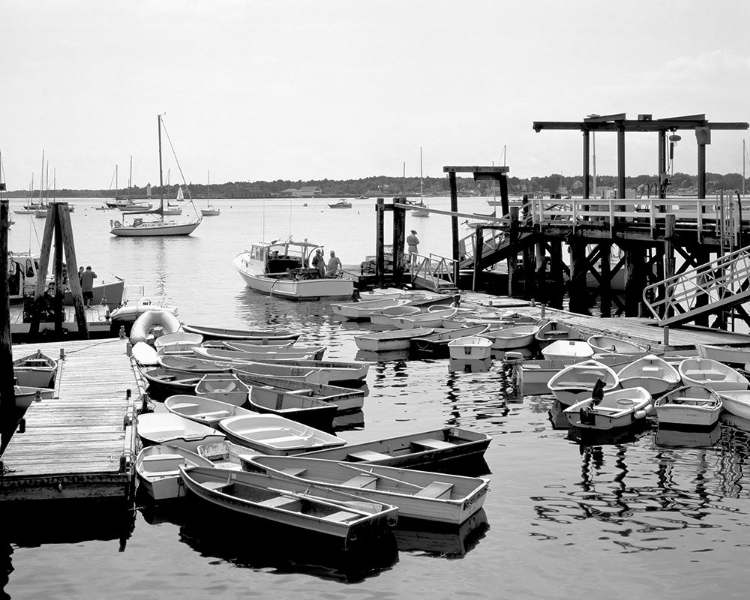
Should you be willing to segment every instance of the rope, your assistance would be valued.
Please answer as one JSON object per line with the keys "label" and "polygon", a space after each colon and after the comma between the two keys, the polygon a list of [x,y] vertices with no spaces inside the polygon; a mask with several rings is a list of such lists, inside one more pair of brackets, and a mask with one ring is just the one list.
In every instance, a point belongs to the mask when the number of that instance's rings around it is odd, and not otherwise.
{"label": "rope", "polygon": [[118,338],[112,338],[114,339],[109,339],[99,342],[91,344],[87,346],[70,351],[66,350],[66,355],[72,354],[93,348],[99,346],[103,344],[114,343],[118,343],[122,341]]}

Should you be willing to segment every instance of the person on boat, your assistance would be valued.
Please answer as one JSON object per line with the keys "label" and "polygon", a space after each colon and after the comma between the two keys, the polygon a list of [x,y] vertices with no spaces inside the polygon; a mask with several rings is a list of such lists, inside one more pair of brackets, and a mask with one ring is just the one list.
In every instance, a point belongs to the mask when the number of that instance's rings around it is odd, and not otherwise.
{"label": "person on boat", "polygon": [[318,272],[318,277],[323,278],[325,277],[326,268],[326,264],[321,249],[317,249],[314,257],[312,261],[313,268],[316,268]]}
{"label": "person on boat", "polygon": [[334,278],[338,276],[343,270],[342,265],[340,259],[336,256],[334,251],[331,249],[325,277],[328,278]]}
{"label": "person on boat", "polygon": [[416,230],[411,230],[410,235],[406,239],[406,241],[408,248],[409,261],[412,265],[416,259],[416,256],[418,252],[418,247],[419,241]]}
{"label": "person on boat", "polygon": [[93,282],[97,275],[92,269],[91,266],[87,266],[85,271],[80,275],[84,304],[86,308],[90,308],[93,297]]}

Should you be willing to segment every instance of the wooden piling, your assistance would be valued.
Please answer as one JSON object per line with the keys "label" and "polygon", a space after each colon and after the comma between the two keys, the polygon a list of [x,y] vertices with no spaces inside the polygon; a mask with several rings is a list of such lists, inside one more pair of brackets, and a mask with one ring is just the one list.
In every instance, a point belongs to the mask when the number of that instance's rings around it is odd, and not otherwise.
{"label": "wooden piling", "polygon": [[600,291],[600,309],[602,317],[611,317],[612,312],[611,263],[611,243],[602,242],[600,250],[600,270],[601,280],[599,289]]}
{"label": "wooden piling", "polygon": [[384,198],[377,198],[376,204],[376,276],[379,287],[384,287],[385,283],[385,262],[384,239],[384,217],[385,207]]}
{"label": "wooden piling", "polygon": [[[9,442],[15,428],[15,411],[14,374],[10,325],[10,307],[8,281],[7,276],[3,275],[0,282],[0,455]],[[0,199],[0,250],[2,274],[8,273],[8,234],[10,218],[9,199]]]}
{"label": "wooden piling", "polygon": [[80,339],[89,339],[89,333],[88,326],[80,282],[77,276],[78,270],[77,257],[75,248],[69,208],[67,201],[58,203],[58,226],[62,233],[68,276],[68,284],[70,288],[74,304],[77,324]]}
{"label": "wooden piling", "polygon": [[523,248],[523,265],[524,287],[524,299],[531,299],[536,297],[536,274],[535,269],[536,265],[535,252],[535,245],[529,245]]}
{"label": "wooden piling", "polygon": [[452,245],[452,258],[454,262],[454,282],[458,282],[459,278],[460,254],[458,217],[454,214],[458,212],[458,198],[456,174],[453,170],[449,172],[449,181],[451,201],[451,211],[454,213],[451,217]]}
{"label": "wooden piling", "polygon": [[[393,213],[393,265],[394,284],[398,287],[403,286],[404,272],[404,259],[406,210],[394,206]],[[405,198],[394,198],[394,201],[405,200]]]}
{"label": "wooden piling", "polygon": [[478,226],[475,233],[475,255],[472,286],[472,291],[478,291],[479,287],[481,284],[481,276],[482,270],[481,265],[484,247],[484,227]]}
{"label": "wooden piling", "polygon": [[643,252],[640,247],[627,246],[625,249],[626,268],[625,277],[625,316],[639,316],[640,308],[642,304],[642,294],[646,284],[645,264]]}
{"label": "wooden piling", "polygon": [[586,255],[586,245],[585,241],[574,238],[569,241],[570,259],[570,266],[571,272],[570,276],[569,297],[569,308],[571,312],[582,314],[589,314],[589,304],[588,291],[586,283],[587,262]]}
{"label": "wooden piling", "polygon": [[516,285],[516,275],[518,256],[519,223],[518,218],[518,207],[513,207],[510,213],[509,242],[509,246],[510,250],[507,261],[508,279],[508,297],[516,297],[515,283]]}
{"label": "wooden piling", "polygon": [[[668,279],[675,274],[675,265],[674,244],[673,242],[676,224],[676,216],[673,214],[667,214],[665,218],[664,250],[663,257],[663,269],[664,279]],[[673,311],[667,303],[665,306],[665,313],[661,318],[669,318],[673,315]],[[664,295],[666,292],[666,286],[664,286],[661,293]]]}

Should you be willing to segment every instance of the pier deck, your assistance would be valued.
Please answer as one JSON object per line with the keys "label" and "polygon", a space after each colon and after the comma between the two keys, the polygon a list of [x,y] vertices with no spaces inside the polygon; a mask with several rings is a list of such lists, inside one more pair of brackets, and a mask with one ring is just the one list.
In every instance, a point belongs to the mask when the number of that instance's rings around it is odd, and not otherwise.
{"label": "pier deck", "polygon": [[[85,310],[90,338],[97,338],[110,337],[110,323],[106,306],[97,305]],[[31,324],[23,321],[23,305],[13,304],[10,310],[10,317],[11,335],[15,341],[22,341],[27,339]],[[65,314],[63,325],[63,329],[70,333],[77,334],[78,328],[76,320],[74,306],[64,306]],[[44,336],[45,332],[54,333],[55,327],[55,322],[40,322],[39,332]]]}
{"label": "pier deck", "polygon": [[15,432],[2,457],[3,467],[0,477],[0,501],[33,500],[60,498],[126,498],[131,494],[136,444],[135,425],[135,410],[143,391],[142,383],[137,379],[130,357],[126,354],[126,340],[110,339],[95,341],[70,341],[18,346],[12,347],[15,358],[39,349],[56,359],[63,348],[66,356],[59,363],[55,398],[34,403],[25,413],[25,433]]}

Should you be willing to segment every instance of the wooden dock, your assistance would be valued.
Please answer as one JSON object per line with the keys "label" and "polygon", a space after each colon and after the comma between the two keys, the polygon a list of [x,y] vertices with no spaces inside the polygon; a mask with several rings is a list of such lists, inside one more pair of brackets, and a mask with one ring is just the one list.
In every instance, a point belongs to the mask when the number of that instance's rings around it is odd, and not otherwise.
{"label": "wooden dock", "polygon": [[[97,305],[86,309],[87,324],[90,338],[102,338],[111,336],[109,314],[107,307],[103,305]],[[23,305],[13,304],[10,310],[10,320],[11,332],[14,342],[22,342],[27,340],[31,324],[23,321]],[[75,317],[74,307],[70,306],[64,306],[65,314],[63,325],[65,335],[70,334],[77,335],[78,327]],[[55,322],[40,322],[39,327],[40,338],[46,336],[51,339],[55,331]]]}
{"label": "wooden dock", "polygon": [[33,403],[24,416],[25,432],[16,431],[2,457],[2,473],[0,477],[0,501],[101,498],[129,498],[132,493],[137,435],[135,429],[136,410],[143,394],[143,385],[126,350],[127,341],[119,339],[85,340],[14,346],[12,354],[16,357],[39,349],[56,359],[64,352],[64,359],[60,360],[55,388],[56,398]]}

